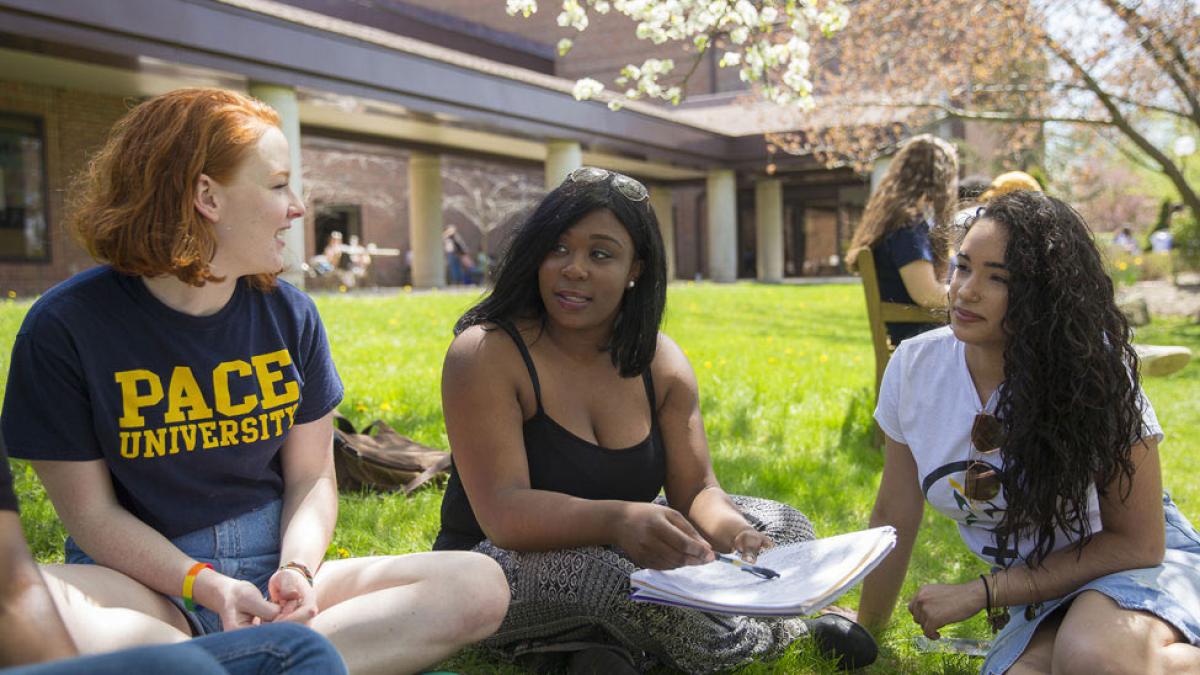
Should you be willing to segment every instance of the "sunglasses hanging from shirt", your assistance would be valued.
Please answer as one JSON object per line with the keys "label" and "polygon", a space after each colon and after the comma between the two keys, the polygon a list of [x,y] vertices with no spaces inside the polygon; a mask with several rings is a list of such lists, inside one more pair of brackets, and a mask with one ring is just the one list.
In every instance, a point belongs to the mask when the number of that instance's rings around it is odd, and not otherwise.
{"label": "sunglasses hanging from shirt", "polygon": [[978,413],[974,419],[971,432],[971,441],[973,448],[981,457],[971,460],[966,469],[963,494],[969,499],[977,501],[988,501],[995,498],[1001,490],[1001,470],[985,459],[996,456],[1004,442],[1005,434],[1002,423],[995,415],[988,413]]}

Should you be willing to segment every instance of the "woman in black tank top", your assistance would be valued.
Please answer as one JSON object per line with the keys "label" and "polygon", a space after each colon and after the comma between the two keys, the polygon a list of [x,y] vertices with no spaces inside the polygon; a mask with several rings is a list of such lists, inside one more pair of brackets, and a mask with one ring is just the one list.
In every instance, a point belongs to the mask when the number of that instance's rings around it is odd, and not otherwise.
{"label": "woman in black tank top", "polygon": [[627,667],[660,663],[693,672],[721,669],[778,653],[808,628],[803,621],[719,617],[628,601],[628,574],[639,566],[663,569],[712,561],[715,552],[737,552],[751,561],[766,546],[813,537],[807,518],[789,506],[751,498],[730,499],[713,473],[702,425],[696,379],[680,347],[658,331],[666,301],[666,255],[645,187],[627,176],[583,167],[547,196],[515,234],[498,267],[494,290],[460,319],[443,369],[443,405],[454,464],[444,501],[436,549],[473,549],[493,556],[506,571],[513,597],[504,626],[484,644],[509,654],[562,650],[562,642],[602,645],[622,655]]}

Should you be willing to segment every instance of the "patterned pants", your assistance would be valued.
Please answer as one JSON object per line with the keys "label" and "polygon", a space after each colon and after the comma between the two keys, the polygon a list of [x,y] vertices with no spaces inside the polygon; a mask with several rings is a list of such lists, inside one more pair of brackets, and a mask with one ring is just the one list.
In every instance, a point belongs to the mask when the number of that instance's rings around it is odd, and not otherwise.
{"label": "patterned pants", "polygon": [[[600,644],[624,650],[638,668],[643,671],[660,664],[691,673],[726,670],[748,662],[776,657],[806,630],[798,619],[770,619],[708,614],[697,610],[630,601],[629,575],[638,568],[627,556],[608,546],[535,553],[521,553],[499,548],[486,539],[473,549],[494,558],[504,570],[511,589],[511,604],[501,628],[481,645],[510,659],[526,654],[572,650]],[[769,535],[778,545],[813,539],[814,531],[807,518],[792,507],[765,499],[731,495],[734,504],[755,528]]]}

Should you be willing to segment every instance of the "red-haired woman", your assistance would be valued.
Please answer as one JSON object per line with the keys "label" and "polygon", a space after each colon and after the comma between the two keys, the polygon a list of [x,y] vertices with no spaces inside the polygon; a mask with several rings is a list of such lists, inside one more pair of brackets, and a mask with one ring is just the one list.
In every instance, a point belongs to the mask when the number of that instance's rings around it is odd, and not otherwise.
{"label": "red-haired woman", "polygon": [[45,294],[30,310],[15,342],[3,412],[3,435],[12,456],[30,459],[67,529],[66,565],[45,567],[73,637],[85,653],[138,643],[167,641],[270,621],[302,621],[330,638],[353,672],[414,671],[494,632],[507,608],[507,584],[498,566],[485,556],[460,552],[323,561],[338,514],[331,448],[331,416],[343,393],[318,313],[308,296],[274,276],[283,266],[283,234],[305,210],[289,186],[289,148],[273,109],[245,96],[216,89],[173,91],[141,104],[116,125],[107,145],[94,157],[73,211],[71,226],[101,266],[79,274]]}

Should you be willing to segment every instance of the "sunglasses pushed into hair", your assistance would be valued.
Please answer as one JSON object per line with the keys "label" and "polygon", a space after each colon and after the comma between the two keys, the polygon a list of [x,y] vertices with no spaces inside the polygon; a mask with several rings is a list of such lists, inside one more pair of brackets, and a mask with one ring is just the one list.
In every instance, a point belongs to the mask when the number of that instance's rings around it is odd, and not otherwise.
{"label": "sunglasses pushed into hair", "polygon": [[646,187],[638,181],[622,174],[596,167],[581,167],[574,170],[568,175],[567,180],[582,184],[589,184],[608,180],[611,176],[611,185],[620,193],[632,202],[641,202],[647,199],[649,195]]}
{"label": "sunglasses pushed into hair", "polygon": [[[981,458],[973,460],[967,465],[963,493],[968,499],[978,501],[989,501],[999,494],[1001,487],[1001,473],[998,468]],[[999,419],[991,413],[978,413],[974,419],[971,432],[971,443],[975,450],[984,457],[998,453],[1005,440],[1005,431]]]}

